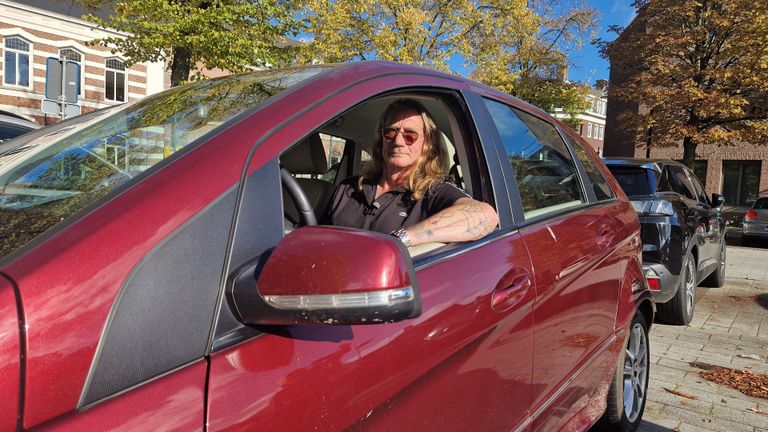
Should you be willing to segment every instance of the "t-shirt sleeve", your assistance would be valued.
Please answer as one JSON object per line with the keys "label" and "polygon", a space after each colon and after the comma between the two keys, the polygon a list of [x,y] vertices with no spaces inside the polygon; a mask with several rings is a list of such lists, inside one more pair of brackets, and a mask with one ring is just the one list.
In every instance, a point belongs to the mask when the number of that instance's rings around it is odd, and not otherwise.
{"label": "t-shirt sleeve", "polygon": [[425,198],[425,217],[429,217],[453,205],[459,198],[471,198],[467,193],[460,189],[450,182],[442,182],[432,187]]}

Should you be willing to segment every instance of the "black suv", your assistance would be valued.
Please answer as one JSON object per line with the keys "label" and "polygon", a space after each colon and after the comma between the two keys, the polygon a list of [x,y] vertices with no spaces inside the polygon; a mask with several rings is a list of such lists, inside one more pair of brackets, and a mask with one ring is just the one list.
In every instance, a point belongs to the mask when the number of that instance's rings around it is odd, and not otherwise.
{"label": "black suv", "polygon": [[685,165],[668,160],[606,158],[605,162],[629,198],[638,214],[641,224],[641,235],[643,243],[643,261],[644,271],[658,306],[657,318],[664,323],[686,325],[693,319],[695,290],[700,280],[704,286],[720,287],[724,284],[726,254],[724,222],[718,208],[725,202],[721,195],[713,193],[710,200],[696,176]]}

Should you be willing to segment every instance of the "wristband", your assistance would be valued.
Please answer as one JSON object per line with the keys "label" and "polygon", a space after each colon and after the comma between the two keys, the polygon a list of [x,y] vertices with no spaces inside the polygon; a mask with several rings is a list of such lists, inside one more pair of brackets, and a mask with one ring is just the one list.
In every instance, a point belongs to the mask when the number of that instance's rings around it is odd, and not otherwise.
{"label": "wristband", "polygon": [[411,247],[412,243],[403,227],[392,232],[390,235],[397,237],[406,247]]}

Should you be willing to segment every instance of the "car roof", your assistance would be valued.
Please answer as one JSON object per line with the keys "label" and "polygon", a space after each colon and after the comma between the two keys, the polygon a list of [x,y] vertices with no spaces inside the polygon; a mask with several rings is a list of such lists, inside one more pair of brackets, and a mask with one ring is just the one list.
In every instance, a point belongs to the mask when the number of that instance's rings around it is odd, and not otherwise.
{"label": "car roof", "polygon": [[685,167],[682,163],[668,159],[652,158],[631,158],[607,157],[602,159],[608,167],[615,166],[621,166],[652,169],[658,172],[661,172],[665,166],[674,166]]}
{"label": "car roof", "polygon": [[41,126],[34,122],[28,120],[14,113],[2,110],[0,110],[0,123],[6,124],[29,129],[28,130],[39,129]]}

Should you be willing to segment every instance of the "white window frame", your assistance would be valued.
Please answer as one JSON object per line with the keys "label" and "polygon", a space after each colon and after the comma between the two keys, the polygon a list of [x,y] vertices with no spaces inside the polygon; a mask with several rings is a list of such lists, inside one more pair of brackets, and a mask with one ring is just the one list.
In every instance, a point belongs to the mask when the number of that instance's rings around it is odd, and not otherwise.
{"label": "white window frame", "polygon": [[[2,79],[4,85],[28,89],[33,87],[33,70],[34,66],[33,45],[30,41],[18,35],[4,36],[2,47],[3,55],[2,59],[3,63]],[[8,66],[5,61],[6,52],[11,52],[15,54],[15,63],[13,66],[15,70],[16,82],[6,82],[6,73]],[[27,85],[18,84],[19,80],[19,55],[23,55],[27,56],[28,67],[27,76]],[[6,46],[7,42],[12,39],[19,39],[28,45],[28,50],[24,51],[16,48],[10,48]]]}
{"label": "white window frame", "polygon": [[588,122],[587,125],[587,136],[588,138],[592,138],[592,134],[593,126],[591,122]]}
{"label": "white window frame", "polygon": [[77,61],[69,59],[70,62],[78,63],[80,66],[80,79],[78,97],[82,99],[84,96],[84,89],[85,79],[84,81],[85,73],[85,54],[78,50],[73,47],[65,47],[59,49],[59,58],[62,59],[62,52],[66,50],[71,50],[76,54],[80,56],[81,60]]}
{"label": "white window frame", "polygon": [[598,125],[598,134],[597,138],[601,140],[603,139],[604,127],[603,125]]}
{"label": "white window frame", "polygon": [[[105,60],[105,71],[104,92],[106,101],[119,102],[126,102],[128,93],[127,67],[125,67],[125,61],[119,58],[109,58]],[[122,79],[124,92],[122,100],[117,98],[116,92],[118,79]],[[113,77],[114,88],[110,90],[108,87],[108,77],[111,73]],[[119,62],[122,67],[122,69],[109,66],[111,60]]]}

